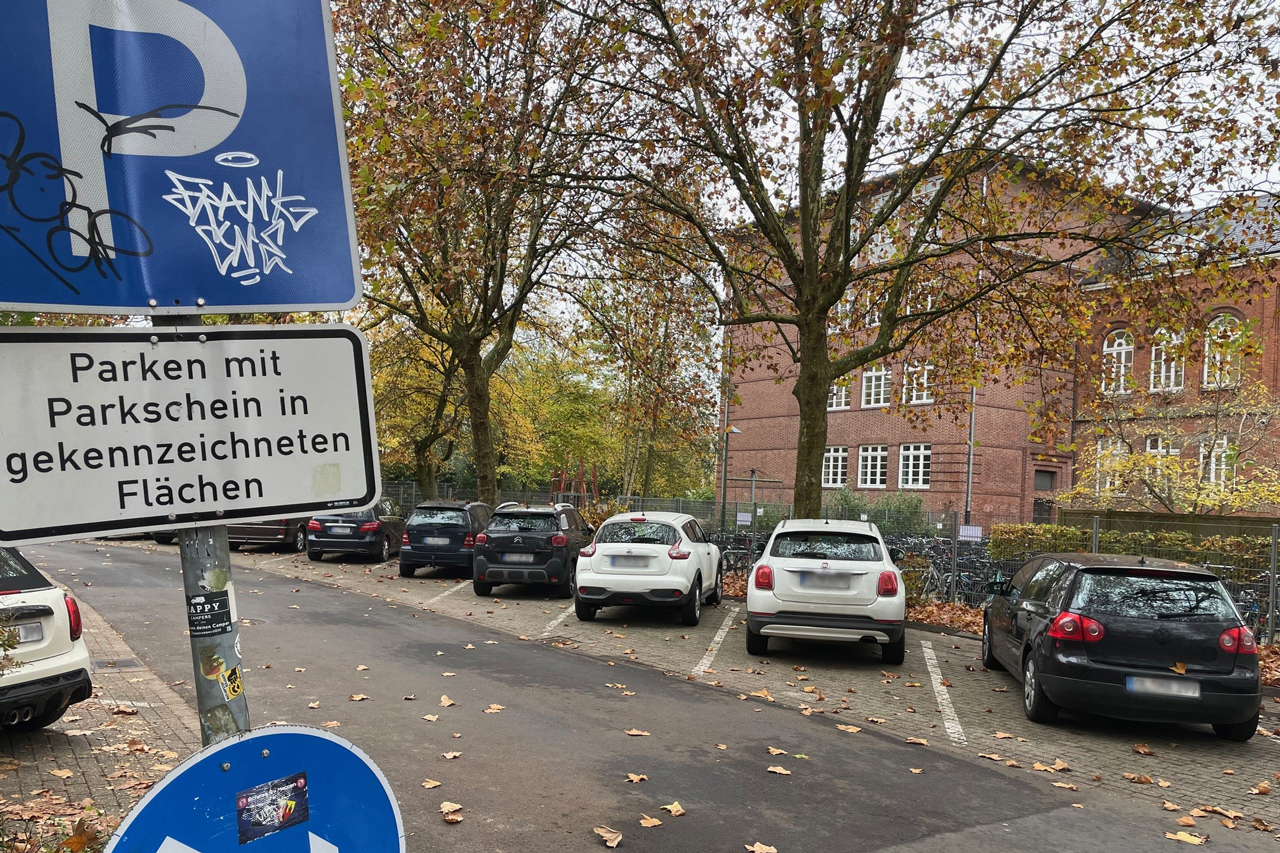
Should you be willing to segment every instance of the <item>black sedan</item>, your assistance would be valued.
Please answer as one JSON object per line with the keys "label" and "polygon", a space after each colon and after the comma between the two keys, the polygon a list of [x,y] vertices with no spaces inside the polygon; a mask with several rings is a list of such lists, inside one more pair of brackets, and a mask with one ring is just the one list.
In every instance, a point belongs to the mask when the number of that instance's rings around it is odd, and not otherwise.
{"label": "black sedan", "polygon": [[1251,739],[1257,728],[1261,699],[1257,645],[1218,578],[1206,570],[1164,560],[1104,554],[1050,554],[1033,558],[1007,582],[994,586],[983,622],[983,664],[1007,669],[1023,683],[1024,711],[1030,721],[1043,723],[1055,720],[1060,708],[1140,721],[1211,724],[1221,738],[1240,741]]}
{"label": "black sedan", "polygon": [[388,561],[392,553],[399,550],[404,532],[405,520],[403,512],[395,501],[383,497],[373,508],[361,511],[317,516],[311,519],[307,526],[308,533],[307,542],[308,558],[313,561],[320,561],[325,553],[354,553],[373,557],[381,562]]}

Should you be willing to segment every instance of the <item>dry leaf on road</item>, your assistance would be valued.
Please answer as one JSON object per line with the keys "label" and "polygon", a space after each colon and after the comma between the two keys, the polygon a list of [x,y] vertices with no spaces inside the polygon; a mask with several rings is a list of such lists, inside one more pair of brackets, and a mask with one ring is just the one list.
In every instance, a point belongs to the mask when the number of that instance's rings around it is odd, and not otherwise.
{"label": "dry leaf on road", "polygon": [[629,729],[624,732],[629,736],[638,737],[650,736],[649,732],[637,729]]}
{"label": "dry leaf on road", "polygon": [[649,828],[656,827],[662,825],[662,821],[660,819],[654,818],[642,813],[642,818],[639,822],[642,827]]}
{"label": "dry leaf on road", "polygon": [[769,754],[773,755],[777,755],[786,754],[786,750],[777,748],[772,746],[767,747]]}
{"label": "dry leaf on road", "polygon": [[1071,783],[1063,782],[1055,782],[1051,784],[1054,785],[1053,786],[1073,791],[1077,791],[1079,790],[1077,786]]}
{"label": "dry leaf on road", "polygon": [[909,768],[910,772],[915,775],[920,775],[924,773],[923,768]]}
{"label": "dry leaf on road", "polygon": [[867,717],[865,721],[877,724],[883,724],[887,721],[883,718],[871,717]]}
{"label": "dry leaf on road", "polygon": [[994,735],[994,738],[999,739],[1010,739],[1014,738],[1014,735],[1009,733],[997,731]]}
{"label": "dry leaf on road", "polygon": [[716,749],[721,750],[727,750],[727,744],[717,743],[715,745]]}
{"label": "dry leaf on road", "polygon": [[349,701],[357,702],[361,701],[365,701],[370,699],[370,697],[364,694],[350,694],[349,697]]}
{"label": "dry leaf on road", "polygon": [[1061,759],[1055,759],[1052,769],[1056,771],[1070,771],[1070,767],[1069,764]]}
{"label": "dry leaf on road", "polygon": [[1151,749],[1148,744],[1144,743],[1133,744],[1132,751],[1135,753],[1146,756],[1151,756],[1155,754]]}
{"label": "dry leaf on road", "polygon": [[909,744],[919,745],[923,745],[928,746],[929,744],[928,740],[924,738],[908,737],[905,742]]}
{"label": "dry leaf on road", "polygon": [[835,726],[839,730],[851,733],[857,733],[861,731],[860,727],[853,725],[842,725],[844,724]]}
{"label": "dry leaf on road", "polygon": [[1183,831],[1175,833],[1165,832],[1165,838],[1172,840],[1179,841],[1194,845],[1204,845],[1208,838]]}
{"label": "dry leaf on road", "polygon": [[1271,787],[1270,782],[1264,780],[1254,787],[1249,789],[1249,794],[1262,795],[1269,795],[1271,792]]}
{"label": "dry leaf on road", "polygon": [[678,801],[674,801],[672,804],[660,806],[661,809],[669,812],[673,816],[681,816],[685,814],[685,811]]}
{"label": "dry leaf on road", "polygon": [[438,720],[439,716],[435,714],[427,714],[422,719],[430,722],[434,722]]}
{"label": "dry leaf on road", "polygon": [[357,671],[366,671],[370,668],[368,666],[361,664],[356,667]]}
{"label": "dry leaf on road", "polygon": [[1000,761],[1004,759],[999,754],[991,753],[979,753],[978,757],[994,761]]}
{"label": "dry leaf on road", "polygon": [[1136,784],[1153,784],[1153,779],[1149,776],[1130,773],[1122,773],[1124,779]]}
{"label": "dry leaf on road", "polygon": [[443,755],[441,756],[447,760],[452,760],[458,758],[462,753],[457,751],[452,751],[441,754]]}
{"label": "dry leaf on road", "polygon": [[50,770],[49,774],[61,779],[67,779],[74,775],[73,771],[62,769]]}
{"label": "dry leaf on road", "polygon": [[322,723],[322,726],[326,728],[336,728],[341,726],[340,722],[336,721],[329,721]]}
{"label": "dry leaf on road", "polygon": [[415,701],[417,697],[416,698],[416,694],[411,694],[403,697],[404,701]]}
{"label": "dry leaf on road", "polygon": [[774,773],[778,775],[791,775],[791,771],[787,770],[780,766],[771,766],[767,768],[767,772]]}
{"label": "dry leaf on road", "polygon": [[598,826],[594,828],[594,832],[602,837],[607,847],[612,848],[616,848],[621,841],[623,837],[622,833],[606,826]]}
{"label": "dry leaf on road", "polygon": [[457,704],[446,695],[442,695],[439,703],[440,707],[449,707]]}
{"label": "dry leaf on road", "polygon": [[1177,811],[1182,810],[1180,806],[1169,801],[1165,800],[1162,804],[1162,808],[1167,811]]}
{"label": "dry leaf on road", "polygon": [[1197,825],[1195,819],[1188,816],[1180,816],[1175,821],[1179,826],[1188,827],[1193,827]]}
{"label": "dry leaf on road", "polygon": [[464,646],[464,649],[475,649],[476,647],[472,644],[469,643]]}
{"label": "dry leaf on road", "polygon": [[763,843],[757,841],[753,844],[744,846],[748,853],[777,853],[777,848],[772,846],[761,844]]}
{"label": "dry leaf on road", "polygon": [[432,789],[438,787],[442,785],[442,783],[438,781],[430,779],[426,779],[421,783],[423,787],[427,789]]}
{"label": "dry leaf on road", "polygon": [[321,707],[319,701],[310,702],[307,707],[310,709],[318,709]]}
{"label": "dry leaf on road", "polygon": [[628,781],[632,783],[638,783],[649,779],[648,775],[642,774],[627,773]]}

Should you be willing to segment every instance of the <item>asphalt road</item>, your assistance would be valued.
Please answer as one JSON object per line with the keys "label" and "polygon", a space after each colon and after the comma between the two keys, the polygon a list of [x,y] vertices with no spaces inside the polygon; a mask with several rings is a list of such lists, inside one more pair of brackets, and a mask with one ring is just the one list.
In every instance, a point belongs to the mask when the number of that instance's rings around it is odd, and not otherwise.
{"label": "asphalt road", "polygon": [[[627,661],[608,661],[424,611],[328,587],[238,568],[234,572],[242,635],[250,709],[254,723],[341,724],[335,731],[365,750],[385,772],[398,796],[411,851],[555,853],[603,847],[592,827],[606,825],[625,833],[621,849],[664,851],[734,851],[759,841],[784,853],[799,851],[989,851],[998,848],[1070,851],[1173,849],[1158,815],[1130,800],[1082,790],[1074,793],[934,746],[909,745],[868,725],[856,734],[837,731],[834,719],[811,717],[694,683]],[[73,543],[23,549],[119,630],[144,662],[170,683],[193,678],[176,555],[127,547]],[[1236,832],[1224,839],[1232,849],[1275,849],[1269,834]],[[437,810],[444,799],[463,804],[464,822],[445,826]],[[659,807],[678,801],[687,813],[675,818]],[[661,827],[641,828],[643,814],[662,819]],[[649,777],[636,785],[627,781],[628,772]],[[431,791],[421,785],[428,778],[444,783]],[[626,729],[648,731],[648,737],[627,736]],[[783,766],[791,775],[769,773],[770,766]],[[483,714],[492,703],[503,706],[501,713]],[[445,693],[457,704],[439,707]]]}

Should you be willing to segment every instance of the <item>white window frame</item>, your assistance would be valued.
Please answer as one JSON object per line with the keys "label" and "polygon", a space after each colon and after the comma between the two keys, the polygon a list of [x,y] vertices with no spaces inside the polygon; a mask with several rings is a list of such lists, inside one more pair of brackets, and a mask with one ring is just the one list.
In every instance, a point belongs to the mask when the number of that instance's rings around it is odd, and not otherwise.
{"label": "white window frame", "polygon": [[932,388],[932,376],[933,366],[927,363],[923,364],[914,363],[904,368],[903,391],[903,400],[906,405],[922,405],[934,403],[935,399]]}
{"label": "white window frame", "polygon": [[827,404],[827,411],[835,411],[846,410],[850,408],[850,397],[848,385],[840,382],[835,382],[830,386]]}
{"label": "white window frame", "polygon": [[1169,352],[1183,344],[1183,335],[1177,332],[1161,328],[1155,335],[1151,351],[1149,386],[1150,391],[1171,393],[1184,391],[1185,386],[1185,357]]}
{"label": "white window frame", "polygon": [[[1171,459],[1180,457],[1182,448],[1161,436],[1147,436],[1145,443],[1145,451],[1147,455],[1161,459]],[[1146,476],[1148,480],[1152,480],[1161,475],[1166,481],[1166,486],[1171,485],[1173,480],[1173,473],[1163,469],[1163,467],[1148,466],[1146,470]]]}
{"label": "white window frame", "polygon": [[1118,496],[1124,496],[1123,483],[1119,473],[1114,471],[1103,471],[1103,461],[1110,458],[1120,458],[1128,455],[1128,451],[1121,439],[1112,439],[1099,439],[1097,443],[1097,457],[1096,461],[1097,475],[1097,490],[1100,494],[1103,490],[1114,493]]}
{"label": "white window frame", "polygon": [[876,366],[864,369],[861,382],[861,408],[867,409],[882,408],[888,407],[892,401],[892,368],[887,366]]}
{"label": "white window frame", "polygon": [[846,486],[848,481],[848,446],[827,446],[824,453],[822,468],[822,480],[821,484],[823,488],[841,488]]}
{"label": "white window frame", "polygon": [[1199,463],[1201,482],[1223,485],[1229,485],[1234,481],[1236,474],[1236,464],[1228,465],[1227,459],[1231,446],[1227,436],[1222,436],[1211,445],[1201,444],[1199,450]]}
{"label": "white window frame", "polygon": [[1128,394],[1132,392],[1131,381],[1133,369],[1135,348],[1133,334],[1127,327],[1110,331],[1104,339],[1102,350],[1102,364],[1101,389],[1104,394],[1115,396]]}
{"label": "white window frame", "polygon": [[1233,329],[1230,337],[1233,343],[1240,333],[1240,320],[1231,314],[1220,314],[1209,323],[1205,335],[1205,347],[1202,382],[1202,388],[1213,390],[1237,387],[1240,383],[1242,372],[1242,359],[1239,353],[1229,354],[1219,352],[1219,346],[1215,346],[1215,340],[1223,337],[1217,331],[1229,326]]}
{"label": "white window frame", "polygon": [[859,445],[858,462],[858,488],[877,489],[887,488],[889,447],[886,443],[877,445]]}
{"label": "white window frame", "polygon": [[932,449],[931,444],[905,444],[900,446],[899,459],[899,489],[929,489],[931,482],[931,461]]}

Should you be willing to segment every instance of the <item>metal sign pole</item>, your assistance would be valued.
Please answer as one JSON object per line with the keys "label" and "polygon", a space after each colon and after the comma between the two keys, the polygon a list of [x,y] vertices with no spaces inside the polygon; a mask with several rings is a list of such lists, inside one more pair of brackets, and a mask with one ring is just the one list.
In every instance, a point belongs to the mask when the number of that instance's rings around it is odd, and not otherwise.
{"label": "metal sign pole", "polygon": [[1267,639],[1268,645],[1275,642],[1276,599],[1277,589],[1277,565],[1280,554],[1280,524],[1272,524],[1272,538],[1270,558],[1268,607],[1268,634]]}

